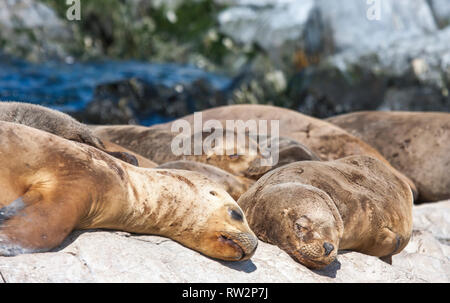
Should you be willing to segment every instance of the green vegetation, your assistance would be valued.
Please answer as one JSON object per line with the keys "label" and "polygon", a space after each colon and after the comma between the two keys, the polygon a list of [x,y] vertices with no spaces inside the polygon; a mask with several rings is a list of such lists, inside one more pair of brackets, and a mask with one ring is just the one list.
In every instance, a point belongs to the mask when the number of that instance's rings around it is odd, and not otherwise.
{"label": "green vegetation", "polygon": [[82,0],[81,21],[67,21],[66,16],[67,6],[63,0],[40,0],[55,9],[62,19],[71,24],[74,33],[75,47],[69,50],[75,56],[83,59],[106,56],[111,58],[126,59],[130,58],[148,60],[180,62],[189,62],[194,55],[201,56],[213,64],[221,64],[224,57],[231,51],[222,43],[225,37],[213,31],[216,26],[216,16],[224,7],[218,6],[211,0],[191,0],[183,1],[179,6],[172,10],[165,6],[155,7],[150,0],[135,1],[111,0]]}

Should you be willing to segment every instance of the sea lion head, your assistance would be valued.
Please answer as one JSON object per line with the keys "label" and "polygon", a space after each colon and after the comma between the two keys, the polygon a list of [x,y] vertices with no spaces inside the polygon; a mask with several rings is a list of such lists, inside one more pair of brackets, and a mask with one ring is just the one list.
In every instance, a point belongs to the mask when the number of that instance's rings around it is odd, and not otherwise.
{"label": "sea lion head", "polygon": [[[337,227],[339,224],[330,211],[321,209],[324,205],[317,208],[306,208],[301,207],[295,210],[295,215],[289,218],[291,226],[290,230],[292,234],[290,246],[295,249],[291,249],[290,253],[297,261],[310,268],[317,269],[323,268],[335,260],[339,246],[339,242],[342,235]],[[315,199],[305,198],[305,204],[311,205],[316,203]]]}
{"label": "sea lion head", "polygon": [[258,139],[251,136],[246,132],[239,132],[235,130],[221,129],[221,133],[217,136],[217,140],[210,136],[209,132],[202,132],[203,138],[202,143],[206,147],[204,151],[203,159],[194,159],[220,168],[236,176],[254,179],[258,178],[271,169],[271,166],[266,165],[262,165],[264,157],[258,144]]}
{"label": "sea lion head", "polygon": [[[195,188],[195,197],[191,205],[184,214],[180,228],[181,231],[174,236],[172,233],[171,237],[183,244],[196,250],[210,257],[230,261],[242,261],[251,258],[257,248],[258,240],[256,236],[250,228],[242,210],[233,198],[218,184],[199,173],[190,171],[174,170],[169,171],[178,174],[183,174]],[[184,196],[189,197],[190,193],[185,191]]]}
{"label": "sea lion head", "polygon": [[311,186],[292,182],[269,186],[260,191],[252,202],[248,203],[248,199],[253,199],[245,193],[238,201],[245,210],[252,228],[260,238],[276,245],[284,250],[298,262],[312,269],[320,269],[333,262],[337,254],[340,239],[343,233],[343,223],[336,207],[328,196],[323,192]]}

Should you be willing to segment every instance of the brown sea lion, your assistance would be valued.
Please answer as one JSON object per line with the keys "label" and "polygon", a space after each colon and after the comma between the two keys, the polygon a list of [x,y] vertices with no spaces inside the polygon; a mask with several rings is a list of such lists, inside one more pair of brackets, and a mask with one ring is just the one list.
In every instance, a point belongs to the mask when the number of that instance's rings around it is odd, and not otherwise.
{"label": "brown sea lion", "polygon": [[183,160],[168,162],[161,165],[156,168],[165,169],[179,169],[184,170],[195,171],[200,173],[204,175],[221,186],[236,200],[254,183],[254,180],[249,179],[244,177],[237,177],[217,167],[210,165],[198,162]]}
{"label": "brown sea lion", "polygon": [[[115,125],[111,126],[90,126],[94,134],[103,140],[107,140],[139,154],[159,164],[181,160],[185,160],[199,162],[215,166],[236,176],[256,179],[268,171],[271,167],[262,166],[260,161],[262,157],[258,149],[253,153],[248,152],[250,144],[258,145],[252,138],[246,137],[245,144],[240,145],[226,137],[225,132],[223,135],[223,144],[213,146],[213,148],[206,153],[203,152],[199,155],[195,155],[194,151],[196,143],[195,138],[197,134],[192,134],[189,139],[192,144],[188,155],[182,154],[178,155],[173,152],[172,147],[173,140],[180,134],[165,130],[152,129],[144,126],[128,125]],[[209,132],[201,132],[199,144],[203,145],[205,139],[212,134]]]}
{"label": "brown sea lion", "polygon": [[134,165],[138,166],[138,161],[135,156],[124,151],[108,150],[100,139],[93,135],[90,129],[85,125],[79,122],[70,116],[64,113],[38,105],[21,102],[8,102],[0,101],[0,121],[11,122],[20,124],[35,128],[57,135],[66,139],[90,145],[99,149],[121,160]]}
{"label": "brown sea lion", "polygon": [[[242,105],[234,105],[218,107],[202,111],[202,124],[209,120],[219,120],[225,128],[227,120],[240,120],[244,121],[253,120],[259,121],[264,120],[275,120],[279,121],[279,136],[286,137],[292,139],[303,144],[323,160],[333,160],[352,155],[365,155],[374,157],[386,164],[390,166],[389,162],[376,150],[360,139],[335,125],[300,113],[295,111],[279,107],[265,105],[246,104]],[[152,129],[170,130],[173,123],[177,123],[177,120],[171,122],[152,126]],[[400,176],[406,180],[412,189],[415,196],[417,196],[417,189],[412,181],[392,167],[393,170]],[[179,119],[194,124],[194,115],[189,115]],[[271,126],[268,122],[267,132],[270,134],[271,130]]]}
{"label": "brown sea lion", "polygon": [[416,184],[419,191],[419,201],[437,201],[450,199],[450,114],[433,112],[382,112],[369,111],[365,112],[358,112],[330,118],[326,120],[340,127],[374,147],[397,169],[412,180]]}
{"label": "brown sea lion", "polygon": [[244,260],[250,258],[257,245],[257,240],[238,205],[225,190],[201,174],[189,171],[139,168],[118,160],[91,146],[68,140],[37,129],[14,123],[0,122],[0,228],[0,255],[14,255],[26,253],[47,251],[59,245],[72,230],[97,228],[116,229],[136,233],[155,234],[167,237],[211,257],[226,260]]}
{"label": "brown sea lion", "polygon": [[[227,150],[231,145],[232,139],[227,138],[225,129],[223,136],[223,145],[217,145],[210,152],[199,155],[194,154],[196,133],[192,134],[189,140],[194,143],[192,146],[190,155],[176,155],[172,150],[172,143],[179,134],[166,130],[152,129],[147,127],[131,125],[115,125],[111,126],[90,126],[94,134],[103,140],[107,140],[143,155],[153,161],[161,164],[181,160],[185,160],[199,162],[215,166],[232,174],[239,177],[246,178],[257,179],[269,170],[291,162],[309,160],[318,160],[319,157],[302,144],[291,139],[280,137],[275,140],[267,136],[262,136],[259,138],[250,137],[248,132],[244,132],[245,143],[241,145],[236,139],[232,151]],[[268,165],[262,161],[267,158],[262,156],[261,151],[262,141],[267,150],[276,153],[277,163],[273,165]],[[205,140],[212,134],[205,131],[200,134],[200,144],[204,144]],[[249,153],[249,147],[252,143],[256,147],[255,154]],[[237,137],[237,131],[233,130],[235,137]],[[272,142],[278,146],[272,148]]]}
{"label": "brown sea lion", "polygon": [[412,231],[412,214],[413,196],[409,186],[380,161],[372,157],[358,155],[327,162],[308,161],[291,163],[265,174],[245,193],[240,198],[238,202],[247,217],[250,226],[261,240],[277,245],[299,262],[311,268],[321,268],[331,263],[336,257],[338,250],[350,250],[387,259],[401,251],[409,241]]}

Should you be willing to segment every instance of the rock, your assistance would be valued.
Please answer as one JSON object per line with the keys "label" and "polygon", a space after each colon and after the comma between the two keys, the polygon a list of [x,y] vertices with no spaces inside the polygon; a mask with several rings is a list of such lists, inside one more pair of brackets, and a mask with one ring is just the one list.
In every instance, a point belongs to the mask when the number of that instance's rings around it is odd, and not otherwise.
{"label": "rock", "polygon": [[352,252],[339,255],[337,261],[324,271],[312,271],[297,263],[285,253],[275,246],[261,242],[254,257],[249,261],[238,263],[216,261],[184,247],[168,239],[155,236],[139,236],[121,232],[89,231],[73,233],[61,248],[54,252],[10,257],[0,257],[0,271],[3,282],[180,282],[200,283],[233,282],[351,282],[422,282],[423,280],[406,271],[388,265],[377,258]]}
{"label": "rock", "polygon": [[414,231],[409,243],[400,254],[393,256],[393,266],[404,270],[422,279],[435,282],[446,283],[450,282],[450,259],[447,253],[448,246],[440,243],[431,233],[424,231],[418,230]]}
{"label": "rock", "polygon": [[442,28],[446,27],[446,26],[450,25],[450,5],[449,1],[445,0],[430,0],[430,5],[435,18],[438,25]]}
{"label": "rock", "polygon": [[[431,85],[445,90],[447,86],[446,83],[450,75],[450,27],[429,34],[411,38],[405,38],[394,40],[389,43],[380,44],[371,51],[363,51],[355,49],[332,56],[327,63],[344,71],[359,69],[370,71],[377,75],[394,78],[407,78],[402,81],[408,83],[418,82],[424,85]],[[443,93],[448,95],[448,91]]]}
{"label": "rock", "polygon": [[413,215],[414,229],[426,231],[430,233],[437,239],[446,245],[450,245],[450,200],[441,202],[433,203],[429,203],[417,206],[414,208]]}
{"label": "rock", "polygon": [[130,234],[125,232],[92,230],[73,232],[60,247],[51,252],[10,257],[0,257],[0,282],[163,282],[213,282],[255,282],[259,283],[298,282],[450,282],[450,246],[445,245],[450,237],[450,201],[414,206],[414,232],[409,244],[401,253],[393,257],[393,265],[391,266],[374,257],[352,252],[340,252],[335,262],[321,271],[312,271],[296,262],[278,247],[260,241],[258,249],[251,260],[240,263],[217,261],[206,257],[175,242],[164,237]]}
{"label": "rock", "polygon": [[439,89],[432,87],[418,87],[410,86],[412,87],[396,88],[391,88],[386,91],[383,98],[383,102],[377,106],[377,110],[390,111],[398,111],[402,110],[417,111],[441,111],[445,112],[449,110],[450,103],[449,96],[445,96]]}
{"label": "rock", "polygon": [[[248,44],[256,43],[266,51],[273,52],[282,48],[287,41],[293,41],[297,40],[301,37],[309,16],[314,6],[314,0],[300,1],[287,1],[280,0],[276,1],[238,1],[239,4],[231,7],[220,14],[218,18],[221,32],[233,38],[237,43]],[[274,59],[279,56],[273,56]]]}
{"label": "rock", "polygon": [[[450,111],[449,87],[450,57],[449,53],[450,27],[439,30],[428,1],[424,0],[405,1],[391,0],[376,1],[372,4],[365,1],[353,0],[341,2],[330,0],[301,1],[293,0],[260,1],[246,0],[234,0],[219,16],[220,32],[232,38],[237,45],[257,45],[267,54],[268,68],[255,68],[253,64],[246,65],[246,73],[233,93],[230,103],[251,103],[272,104],[295,109],[305,114],[321,118],[354,111],[382,109]],[[267,83],[264,75],[275,72],[284,76],[286,85],[280,90]],[[370,12],[378,8],[376,3],[380,3],[378,20],[371,17]],[[261,54],[253,59],[260,60]]]}
{"label": "rock", "polygon": [[243,0],[232,2],[232,6],[224,11],[219,15],[220,31],[233,38],[236,42],[244,44],[257,44],[276,58],[280,58],[280,54],[290,54],[291,58],[298,51],[311,55],[320,53],[327,54],[357,48],[371,51],[380,45],[402,38],[420,35],[435,31],[437,27],[430,8],[426,0],[401,1],[395,0],[384,0],[379,6],[379,20],[370,20],[369,13],[374,6],[363,1],[353,0],[338,2],[333,0],[299,1],[294,0],[254,1]]}
{"label": "rock", "polygon": [[381,44],[373,50],[366,48],[355,47],[329,57],[317,66],[307,68],[293,77],[287,93],[294,102],[293,106],[298,110],[307,114],[323,118],[338,114],[364,110],[441,111],[446,112],[450,111],[449,81],[450,77],[450,27],[430,34],[417,37],[400,39],[387,45]]}
{"label": "rock", "polygon": [[[332,40],[335,48],[338,52],[350,49],[359,49],[366,53],[375,49],[381,45],[385,45],[400,38],[404,39],[410,37],[421,36],[436,31],[437,27],[430,8],[426,0],[393,0],[373,1],[373,5],[365,1],[353,0],[344,2],[329,0],[317,0],[317,6],[322,13],[322,17],[329,25],[332,30]],[[371,11],[375,13],[374,17],[380,17],[374,19],[369,16]],[[379,7],[376,6],[378,1]]]}
{"label": "rock", "polygon": [[103,84],[96,87],[93,98],[84,111],[77,116],[86,123],[97,124],[150,124],[163,121],[151,121],[152,116],[160,117],[167,120],[171,118],[186,115],[195,111],[200,111],[206,108],[213,107],[225,104],[225,98],[222,92],[214,87],[210,82],[202,78],[195,80],[191,83],[185,84],[177,84],[172,87],[162,84],[157,84],[137,78],[133,78],[110,83]]}
{"label": "rock", "polygon": [[23,57],[32,61],[36,61],[44,59],[63,58],[67,57],[66,46],[71,43],[71,32],[70,27],[57,17],[53,10],[44,4],[34,0],[9,0],[0,2],[0,47],[4,53]]}

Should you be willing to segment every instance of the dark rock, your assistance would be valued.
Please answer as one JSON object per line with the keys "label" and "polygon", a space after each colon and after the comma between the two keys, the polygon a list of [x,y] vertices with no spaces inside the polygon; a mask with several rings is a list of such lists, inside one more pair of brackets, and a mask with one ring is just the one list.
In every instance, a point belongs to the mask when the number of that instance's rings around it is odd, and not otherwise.
{"label": "dark rock", "polygon": [[440,90],[430,87],[407,87],[405,88],[392,88],[387,91],[382,104],[377,108],[380,110],[409,111],[439,111],[450,112],[450,97],[443,94]]}
{"label": "dark rock", "polygon": [[289,97],[293,100],[293,107],[303,113],[313,116],[323,118],[337,114],[360,110],[374,110],[383,100],[384,94],[387,88],[387,83],[386,79],[377,77],[372,73],[362,70],[354,71],[352,75],[343,73],[336,69],[320,68],[309,68],[295,75],[290,81],[287,93]]}
{"label": "dark rock", "polygon": [[134,78],[111,83],[100,85],[96,88],[93,99],[82,113],[77,116],[86,123],[99,124],[144,124],[155,115],[168,119],[174,118],[186,115],[196,111],[225,104],[225,98],[223,93],[212,86],[208,81],[201,78],[189,84],[184,85],[180,84],[170,87],[160,84],[151,83],[137,78]]}

